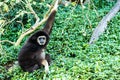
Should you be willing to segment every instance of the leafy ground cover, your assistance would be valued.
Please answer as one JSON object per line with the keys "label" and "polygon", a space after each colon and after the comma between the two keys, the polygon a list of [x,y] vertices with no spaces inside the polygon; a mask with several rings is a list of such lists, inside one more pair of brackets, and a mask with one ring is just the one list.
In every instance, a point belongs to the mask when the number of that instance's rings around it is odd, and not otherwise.
{"label": "leafy ground cover", "polygon": [[[89,40],[94,29],[102,18],[111,8],[115,3],[116,2],[108,2],[102,1],[103,4],[97,4],[100,3],[100,0],[96,1],[93,1],[94,4],[90,6],[91,5],[86,5],[86,9],[82,9],[80,5],[74,5],[74,3],[66,7],[62,5],[60,5],[57,13],[53,29],[51,36],[51,39],[47,48],[46,53],[51,53],[52,63],[50,67],[50,72],[49,74],[45,74],[43,68],[35,71],[36,72],[31,73],[23,72],[20,67],[16,65],[17,58],[20,47],[21,48],[28,36],[24,38],[21,45],[17,47],[15,47],[8,43],[2,43],[0,46],[0,80],[120,80],[120,13],[119,13],[109,22],[107,30],[105,32],[95,44],[91,45],[88,44]],[[8,39],[12,41],[16,41],[21,32],[21,25],[14,22],[12,24],[5,26],[4,35],[1,36],[1,40],[5,40]],[[27,26],[25,28],[31,27],[29,26],[35,22],[30,14],[30,18],[25,25]],[[38,13],[40,11],[36,9],[37,13],[39,14],[39,17],[42,17],[44,12],[48,10],[45,6],[41,4],[41,9],[45,7],[45,9],[41,11],[43,12]],[[13,17],[12,12],[9,16]],[[19,21],[22,18],[18,18]],[[13,66],[13,68],[9,67]]]}

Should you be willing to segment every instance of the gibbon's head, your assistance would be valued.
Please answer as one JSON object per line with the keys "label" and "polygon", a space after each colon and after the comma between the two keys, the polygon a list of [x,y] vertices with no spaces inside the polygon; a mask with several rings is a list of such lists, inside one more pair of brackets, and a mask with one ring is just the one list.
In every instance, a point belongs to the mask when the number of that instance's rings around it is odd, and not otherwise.
{"label": "gibbon's head", "polygon": [[46,41],[47,43],[46,36],[39,36],[37,39],[38,44],[41,45],[45,45]]}
{"label": "gibbon's head", "polygon": [[45,32],[41,30],[42,31],[38,31],[32,35],[29,39],[29,42],[33,44],[36,44],[42,46],[48,45],[47,44],[49,41],[49,35]]}

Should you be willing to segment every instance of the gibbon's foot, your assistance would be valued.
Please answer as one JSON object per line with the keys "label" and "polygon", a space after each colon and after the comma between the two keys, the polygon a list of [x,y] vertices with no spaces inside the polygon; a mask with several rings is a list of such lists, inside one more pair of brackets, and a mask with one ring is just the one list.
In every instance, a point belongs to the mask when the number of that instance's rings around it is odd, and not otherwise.
{"label": "gibbon's foot", "polygon": [[30,72],[34,72],[32,71],[39,69],[39,66],[37,64],[33,66],[28,68],[25,70],[24,71]]}
{"label": "gibbon's foot", "polygon": [[42,60],[42,65],[44,65],[45,69],[45,73],[49,73],[49,67],[48,63],[46,59]]}

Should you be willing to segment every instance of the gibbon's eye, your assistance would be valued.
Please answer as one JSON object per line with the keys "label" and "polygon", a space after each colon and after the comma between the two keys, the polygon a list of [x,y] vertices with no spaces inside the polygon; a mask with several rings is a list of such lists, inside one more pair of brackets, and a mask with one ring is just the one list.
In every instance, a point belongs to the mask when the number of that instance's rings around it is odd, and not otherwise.
{"label": "gibbon's eye", "polygon": [[46,41],[46,37],[44,36],[39,36],[37,40],[37,41],[39,44],[40,45],[45,45]]}

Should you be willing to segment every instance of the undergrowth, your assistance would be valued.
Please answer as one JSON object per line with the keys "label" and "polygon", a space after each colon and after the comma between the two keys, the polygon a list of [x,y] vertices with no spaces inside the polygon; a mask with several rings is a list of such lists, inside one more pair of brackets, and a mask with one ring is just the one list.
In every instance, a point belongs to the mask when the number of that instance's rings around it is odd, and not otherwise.
{"label": "undergrowth", "polygon": [[[94,29],[102,18],[104,16],[108,13],[111,8],[115,3],[114,1],[112,2],[103,1],[102,4],[98,4],[101,0],[95,1],[97,0],[93,0],[94,5],[85,5],[86,9],[82,9],[80,5],[74,5],[74,3],[66,7],[62,5],[60,5],[54,23],[50,41],[47,47],[46,53],[50,53],[52,59],[52,63],[50,67],[50,72],[49,74],[45,74],[43,69],[39,69],[32,73],[24,72],[22,71],[20,67],[16,65],[17,57],[18,57],[18,53],[25,41],[30,35],[24,38],[24,39],[21,44],[17,47],[13,47],[12,45],[8,43],[4,43],[0,44],[0,50],[1,48],[0,55],[0,80],[120,80],[120,13],[119,13],[109,22],[108,27],[104,34],[100,36],[99,40],[94,43],[96,44],[89,45],[88,43]],[[29,28],[33,23],[34,25],[34,19],[32,15],[27,15],[25,14],[24,16],[19,18],[10,24],[5,26],[4,29],[4,34],[0,34],[1,36],[1,40],[7,40],[16,41],[20,35],[22,31],[21,24],[16,23],[17,20],[24,20],[25,29]],[[45,3],[36,5],[33,4],[33,7],[35,7],[35,10],[41,19],[42,19],[44,13],[49,9],[44,5],[51,2],[47,1]],[[4,15],[4,17],[9,18],[10,18],[10,16],[14,17],[14,15],[15,15],[17,11],[12,9],[9,11],[14,11],[15,13],[9,13],[9,12]],[[25,8],[19,6],[18,11],[23,9]],[[39,8],[38,6],[40,6],[40,10]],[[13,68],[9,67],[13,66]]]}

